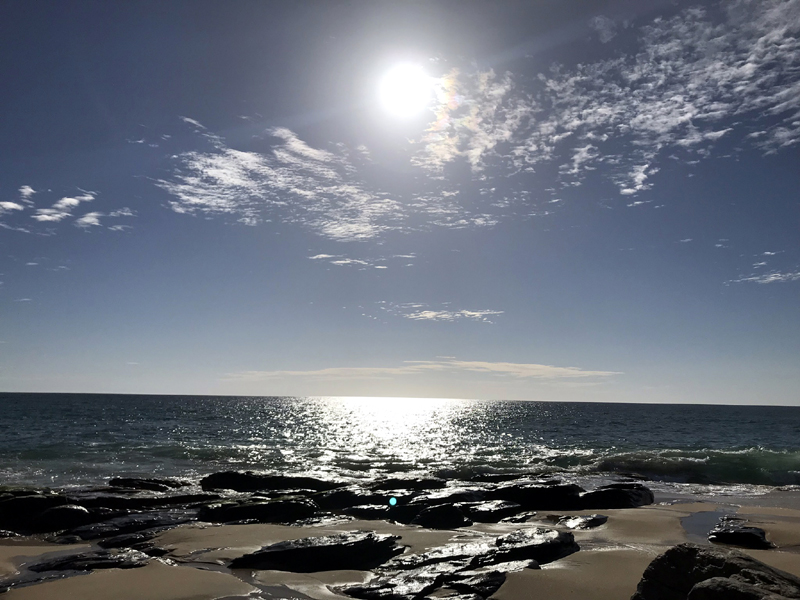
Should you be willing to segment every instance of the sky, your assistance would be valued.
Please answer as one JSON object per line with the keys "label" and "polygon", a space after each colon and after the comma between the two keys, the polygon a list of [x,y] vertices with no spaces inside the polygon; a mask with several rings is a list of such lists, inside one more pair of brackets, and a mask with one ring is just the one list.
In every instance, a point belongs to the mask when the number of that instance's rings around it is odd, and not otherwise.
{"label": "sky", "polygon": [[0,13],[0,391],[186,394],[404,396],[564,401],[800,404],[800,0],[728,0],[721,2],[605,0],[372,2],[158,1],[4,0]]}

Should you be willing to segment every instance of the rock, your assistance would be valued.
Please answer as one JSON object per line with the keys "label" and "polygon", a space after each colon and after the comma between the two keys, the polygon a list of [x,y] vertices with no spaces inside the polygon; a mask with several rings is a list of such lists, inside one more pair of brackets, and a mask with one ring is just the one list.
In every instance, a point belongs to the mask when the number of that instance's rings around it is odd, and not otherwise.
{"label": "rock", "polygon": [[517,503],[501,500],[473,503],[461,503],[456,505],[464,512],[467,517],[476,522],[489,523],[495,523],[519,513],[522,511],[522,507]]}
{"label": "rock", "polygon": [[117,517],[98,523],[88,524],[71,530],[70,534],[79,536],[83,540],[91,540],[122,535],[155,528],[167,529],[189,521],[189,518],[181,514],[158,514],[134,514]]}
{"label": "rock", "polygon": [[370,485],[371,489],[376,490],[412,490],[416,491],[434,489],[440,489],[445,487],[447,483],[444,479],[436,478],[387,478]]}
{"label": "rock", "polygon": [[66,505],[56,506],[46,509],[31,521],[31,530],[38,532],[52,532],[69,529],[100,520],[102,520],[102,516],[93,515],[89,510],[82,506],[68,504]]}
{"label": "rock", "polygon": [[160,492],[165,492],[172,489],[189,485],[189,483],[172,480],[156,478],[115,477],[108,482],[111,487],[127,488],[132,489],[153,491]]}
{"label": "rock", "polygon": [[290,522],[311,517],[319,508],[313,501],[302,499],[293,500],[278,500],[262,502],[254,502],[234,503],[208,506],[201,509],[198,514],[198,520],[216,522],[228,522],[250,520],[266,523],[275,523]]}
{"label": "rock", "polygon": [[311,572],[335,570],[367,570],[378,566],[397,554],[403,552],[403,548],[395,543],[400,537],[361,531],[326,536],[305,538],[281,542],[265,547],[254,553],[244,555],[232,561],[229,568],[244,568],[301,572]]}
{"label": "rock", "polygon": [[212,502],[221,498],[218,494],[203,493],[193,494],[180,494],[149,496],[126,497],[104,494],[90,493],[88,494],[74,494],[70,497],[73,502],[92,509],[101,508],[116,510],[142,510],[170,506],[189,506]]}
{"label": "rock", "polygon": [[494,594],[502,585],[506,579],[506,573],[496,570],[491,570],[482,572],[475,571],[458,573],[458,577],[446,583],[447,587],[466,594],[475,594],[482,598],[487,598]]}
{"label": "rock", "polygon": [[766,539],[766,534],[764,530],[760,528],[745,525],[746,521],[735,517],[727,516],[723,516],[715,527],[711,531],[708,536],[708,540],[714,543],[719,543],[754,549],[770,549],[776,546]]}
{"label": "rock", "polygon": [[327,510],[337,510],[360,505],[384,505],[388,506],[389,500],[392,496],[384,493],[376,493],[372,491],[361,488],[350,487],[336,489],[313,494],[311,498],[318,504],[320,508]]}
{"label": "rock", "polygon": [[[785,598],[800,599],[800,578],[769,566],[737,550],[686,543],[674,547],[655,558],[646,569],[631,600],[723,600],[741,600],[772,599],[772,595]],[[730,581],[723,582],[720,578]]]}
{"label": "rock", "polygon": [[547,485],[536,482],[514,482],[512,483],[502,484],[487,494],[488,498],[504,500],[517,503],[525,510],[570,510],[579,508],[581,502],[580,493],[584,492],[583,488],[574,484],[557,484]]}
{"label": "rock", "polygon": [[436,564],[398,574],[396,573],[382,575],[363,584],[341,587],[336,590],[353,597],[365,600],[409,600],[422,597],[434,591],[444,583],[445,574],[459,568],[463,569],[465,565],[459,565],[452,567],[448,564]]}
{"label": "rock", "polygon": [[415,505],[432,506],[442,504],[448,504],[466,502],[479,502],[484,500],[486,496],[486,492],[482,489],[466,488],[447,488],[439,491],[418,496],[410,500],[409,504]]}
{"label": "rock", "polygon": [[385,505],[361,505],[348,508],[342,510],[343,514],[349,515],[359,519],[372,520],[388,520],[406,524],[410,524],[423,508],[422,506],[408,505],[397,505],[393,506]]}
{"label": "rock", "polygon": [[478,557],[473,563],[480,566],[493,565],[504,562],[526,560],[534,560],[540,564],[549,563],[579,551],[579,545],[575,543],[573,534],[569,532],[561,532],[548,528],[535,527],[528,529],[521,529],[497,538],[495,543],[498,548],[484,557]]}
{"label": "rock", "polygon": [[35,493],[23,495],[13,495],[0,502],[0,527],[18,532],[27,532],[35,518],[47,509],[57,506],[65,505],[69,503],[65,497],[56,494],[42,493]]}
{"label": "rock", "polygon": [[200,483],[203,490],[208,491],[222,489],[228,489],[241,492],[253,492],[265,490],[283,490],[295,488],[305,488],[320,491],[334,489],[342,486],[342,484],[310,477],[258,474],[250,471],[246,472],[227,471],[214,473],[203,478]]}
{"label": "rock", "polygon": [[652,504],[654,500],[654,494],[650,489],[640,483],[617,483],[601,487],[596,490],[584,493],[580,498],[581,507],[588,510],[605,509],[636,508],[640,506]]}
{"label": "rock", "polygon": [[513,516],[501,519],[500,523],[515,523],[513,524],[524,523],[530,519],[537,516],[538,513],[535,511],[525,511],[520,513]]}
{"label": "rock", "polygon": [[470,477],[470,481],[490,483],[500,483],[517,480],[529,477],[530,474],[497,473],[482,473],[473,475]]}
{"label": "rock", "polygon": [[445,504],[441,505],[433,506],[423,509],[410,523],[424,527],[434,529],[454,529],[471,525],[473,522],[466,518],[463,512],[457,507],[452,504]]}
{"label": "rock", "polygon": [[100,547],[105,549],[120,548],[132,548],[140,544],[147,543],[158,535],[164,529],[153,529],[129,534],[125,534],[101,540],[97,543]]}
{"label": "rock", "polygon": [[86,571],[98,569],[115,568],[125,569],[143,567],[150,561],[150,557],[143,553],[131,550],[118,553],[105,550],[101,551],[84,553],[57,558],[28,565],[28,569],[35,572],[72,570],[81,571]]}
{"label": "rock", "polygon": [[608,519],[608,517],[604,515],[594,514],[595,515],[579,516],[560,516],[554,515],[556,521],[558,525],[571,529],[588,529],[600,526],[606,523]]}
{"label": "rock", "polygon": [[17,533],[12,531],[6,530],[0,530],[0,539],[11,538],[16,537],[20,537],[20,534]]}

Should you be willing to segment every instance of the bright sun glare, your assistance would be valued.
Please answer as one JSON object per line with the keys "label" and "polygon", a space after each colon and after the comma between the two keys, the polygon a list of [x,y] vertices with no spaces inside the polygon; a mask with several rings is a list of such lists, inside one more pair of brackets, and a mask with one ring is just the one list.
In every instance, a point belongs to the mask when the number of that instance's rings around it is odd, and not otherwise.
{"label": "bright sun glare", "polygon": [[430,101],[432,90],[432,80],[419,65],[403,64],[395,67],[385,74],[380,84],[380,99],[385,109],[392,114],[399,117],[410,117],[418,113],[426,107]]}

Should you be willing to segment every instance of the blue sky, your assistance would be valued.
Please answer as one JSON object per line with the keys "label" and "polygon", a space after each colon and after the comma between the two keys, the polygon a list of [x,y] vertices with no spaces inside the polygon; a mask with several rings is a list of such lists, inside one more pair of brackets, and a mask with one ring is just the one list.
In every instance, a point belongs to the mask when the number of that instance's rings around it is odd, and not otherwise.
{"label": "blue sky", "polygon": [[[594,401],[800,404],[800,0],[734,0],[723,2],[374,3],[370,2],[47,2],[11,0],[0,5],[0,110],[0,390],[34,391],[279,395],[362,395]],[[394,115],[380,99],[381,82],[396,65],[411,65],[427,78],[427,103],[409,116]]]}

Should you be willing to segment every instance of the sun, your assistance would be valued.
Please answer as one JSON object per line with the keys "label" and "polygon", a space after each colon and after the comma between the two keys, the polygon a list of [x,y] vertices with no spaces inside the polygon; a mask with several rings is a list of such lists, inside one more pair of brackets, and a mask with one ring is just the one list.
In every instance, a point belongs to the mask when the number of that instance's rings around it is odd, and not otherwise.
{"label": "sun", "polygon": [[385,74],[381,81],[379,91],[381,103],[385,110],[397,117],[408,118],[417,114],[427,107],[430,101],[432,93],[432,79],[420,66],[411,64],[402,64],[393,68]]}

